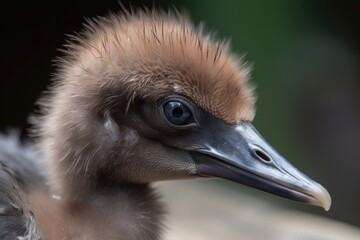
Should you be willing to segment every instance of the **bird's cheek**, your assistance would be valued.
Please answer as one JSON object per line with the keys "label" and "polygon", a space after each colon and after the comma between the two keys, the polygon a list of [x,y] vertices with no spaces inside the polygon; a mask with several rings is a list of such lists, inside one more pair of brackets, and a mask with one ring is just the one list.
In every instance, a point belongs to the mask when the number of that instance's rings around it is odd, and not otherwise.
{"label": "bird's cheek", "polygon": [[[138,136],[137,142],[128,148],[122,148],[123,151],[119,151],[117,155],[111,160],[115,174],[120,182],[122,181],[136,183],[144,183],[163,180],[191,178],[196,174],[196,166],[189,153],[185,151],[167,147],[160,143]],[[131,135],[128,137],[135,137]]]}

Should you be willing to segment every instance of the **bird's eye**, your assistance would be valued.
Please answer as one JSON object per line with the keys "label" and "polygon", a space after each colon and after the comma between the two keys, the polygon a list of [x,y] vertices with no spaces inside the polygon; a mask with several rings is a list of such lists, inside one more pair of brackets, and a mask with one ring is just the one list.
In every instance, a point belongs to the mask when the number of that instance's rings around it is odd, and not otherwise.
{"label": "bird's eye", "polygon": [[183,103],[178,101],[167,101],[163,106],[164,115],[169,122],[175,125],[184,126],[182,125],[187,125],[193,122],[193,119],[192,114],[188,107]]}

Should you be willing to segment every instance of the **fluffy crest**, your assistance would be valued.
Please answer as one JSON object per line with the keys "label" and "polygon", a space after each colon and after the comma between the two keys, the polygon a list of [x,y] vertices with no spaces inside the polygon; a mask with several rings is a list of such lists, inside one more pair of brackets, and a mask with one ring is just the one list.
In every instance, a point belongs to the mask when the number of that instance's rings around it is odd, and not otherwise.
{"label": "fluffy crest", "polygon": [[73,93],[69,97],[86,94],[91,98],[91,94],[106,94],[110,92],[106,101],[107,106],[111,106],[111,102],[115,94],[126,94],[129,100],[137,96],[144,99],[159,100],[163,97],[172,94],[181,94],[191,99],[198,105],[215,116],[230,124],[234,124],[242,120],[252,120],[254,116],[254,103],[253,90],[248,81],[249,69],[242,63],[241,59],[229,53],[228,44],[214,40],[210,34],[205,34],[201,28],[197,29],[192,26],[187,17],[163,13],[138,11],[140,12],[130,14],[114,15],[88,22],[86,29],[82,34],[72,37],[73,41],[68,44],[67,56],[61,62],[58,74],[58,84]]}

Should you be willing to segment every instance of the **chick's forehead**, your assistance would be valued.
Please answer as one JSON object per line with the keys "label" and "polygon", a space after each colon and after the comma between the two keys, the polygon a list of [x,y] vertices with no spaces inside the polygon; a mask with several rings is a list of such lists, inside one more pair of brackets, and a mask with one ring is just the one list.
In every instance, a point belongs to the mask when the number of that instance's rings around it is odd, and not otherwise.
{"label": "chick's forehead", "polygon": [[216,41],[211,35],[204,33],[201,28],[195,29],[186,17],[175,17],[167,14],[147,13],[140,12],[134,15],[113,15],[107,18],[90,22],[83,37],[77,39],[79,43],[71,49],[72,61],[79,62],[80,71],[86,71],[90,78],[89,82],[95,86],[103,88],[120,86],[127,91],[141,97],[155,98],[171,94],[180,94],[189,98],[206,111],[230,124],[235,124],[242,120],[252,120],[255,114],[253,89],[248,82],[249,69],[243,64],[240,58],[230,53],[227,43]]}

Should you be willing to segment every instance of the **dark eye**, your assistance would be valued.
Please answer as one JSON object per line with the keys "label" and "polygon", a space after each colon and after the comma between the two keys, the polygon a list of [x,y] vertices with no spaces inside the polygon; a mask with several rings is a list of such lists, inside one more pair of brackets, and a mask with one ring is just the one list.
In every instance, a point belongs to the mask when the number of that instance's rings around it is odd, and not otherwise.
{"label": "dark eye", "polygon": [[164,112],[165,116],[169,122],[175,125],[186,125],[193,122],[192,114],[191,112],[186,105],[181,102],[177,101],[169,101],[164,104],[163,107]]}

